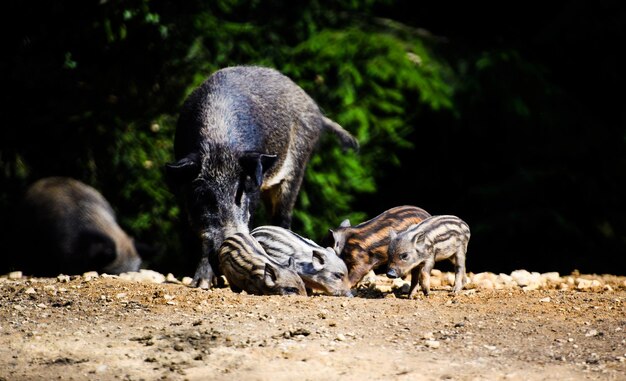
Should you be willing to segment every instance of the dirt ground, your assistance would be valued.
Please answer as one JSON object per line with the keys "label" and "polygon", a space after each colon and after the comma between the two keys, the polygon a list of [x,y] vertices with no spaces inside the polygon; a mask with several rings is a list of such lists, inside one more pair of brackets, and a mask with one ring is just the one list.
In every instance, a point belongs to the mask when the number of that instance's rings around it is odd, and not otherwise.
{"label": "dirt ground", "polygon": [[404,283],[372,275],[358,288],[353,298],[318,295],[289,297],[236,294],[226,288],[202,290],[189,287],[173,277],[144,271],[120,276],[89,274],[51,278],[30,278],[12,274],[0,277],[0,380],[414,380],[626,380],[626,277],[573,274],[569,275],[528,273],[521,274],[469,274],[471,282],[458,296],[450,295],[450,273],[434,273],[431,296],[408,300]]}

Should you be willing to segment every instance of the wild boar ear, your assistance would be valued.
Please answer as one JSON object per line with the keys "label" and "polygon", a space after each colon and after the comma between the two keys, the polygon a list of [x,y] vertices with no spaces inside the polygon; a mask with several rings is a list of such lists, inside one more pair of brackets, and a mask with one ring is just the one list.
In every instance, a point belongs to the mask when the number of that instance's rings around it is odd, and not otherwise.
{"label": "wild boar ear", "polygon": [[245,152],[239,160],[240,165],[243,169],[243,174],[251,178],[257,187],[261,186],[263,178],[263,175],[275,162],[278,156],[274,155],[263,154],[255,152]]}
{"label": "wild boar ear", "polygon": [[339,226],[339,227],[343,228],[352,226],[351,225],[349,219],[344,219],[346,220],[343,220]]}
{"label": "wild boar ear", "polygon": [[314,249],[312,253],[312,264],[315,271],[320,271],[324,268],[326,260],[327,260],[326,253],[323,251]]}
{"label": "wild boar ear", "polygon": [[264,271],[264,278],[265,282],[268,287],[272,287],[275,286],[277,278],[277,270],[274,266],[269,263],[266,263]]}
{"label": "wild boar ear", "polygon": [[277,155],[261,154],[260,157],[263,170],[262,170],[264,174],[267,170],[268,170],[274,165],[277,160]]}
{"label": "wild boar ear", "polygon": [[166,164],[166,178],[167,182],[173,185],[182,184],[191,181],[199,174],[200,168],[200,156],[198,152],[193,152],[174,163]]}

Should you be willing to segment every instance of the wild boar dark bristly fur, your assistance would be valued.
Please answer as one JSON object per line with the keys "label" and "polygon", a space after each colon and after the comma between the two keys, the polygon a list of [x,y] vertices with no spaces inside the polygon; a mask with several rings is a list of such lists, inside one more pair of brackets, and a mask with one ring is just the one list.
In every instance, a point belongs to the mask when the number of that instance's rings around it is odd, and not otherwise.
{"label": "wild boar dark bristly fur", "polygon": [[29,275],[42,276],[55,276],[59,274],[81,274],[87,271],[95,271],[112,274],[139,270],[141,261],[133,239],[127,235],[117,223],[114,211],[109,203],[96,189],[75,179],[63,177],[49,177],[38,180],[27,189],[20,207],[17,221],[19,241],[13,249],[13,266]]}
{"label": "wild boar dark bristly fur", "polygon": [[175,163],[167,165],[168,181],[184,201],[191,228],[202,243],[201,260],[197,267],[192,285],[207,289],[218,282],[216,253],[225,238],[239,232],[248,232],[257,202],[262,198],[272,225],[290,228],[293,209],[300,189],[306,166],[322,132],[327,129],[336,134],[345,147],[359,148],[356,139],[340,126],[323,115],[314,101],[289,78],[273,69],[254,66],[237,66],[218,70],[190,95],[182,107],[175,136]]}
{"label": "wild boar dark bristly fur", "polygon": [[423,209],[415,206],[405,205],[392,208],[371,219],[351,227],[349,220],[344,220],[336,229],[329,229],[328,233],[320,242],[321,246],[328,246],[333,248],[346,264],[349,272],[349,278],[352,286],[356,286],[370,270],[386,269],[388,258],[387,252],[390,239],[390,230],[401,231],[417,223],[431,215]]}

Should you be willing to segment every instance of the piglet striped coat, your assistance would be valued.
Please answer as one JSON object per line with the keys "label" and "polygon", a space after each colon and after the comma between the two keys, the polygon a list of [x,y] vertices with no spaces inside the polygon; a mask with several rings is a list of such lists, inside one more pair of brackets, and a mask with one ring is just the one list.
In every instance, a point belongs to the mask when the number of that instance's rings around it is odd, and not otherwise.
{"label": "piglet striped coat", "polygon": [[250,294],[261,295],[306,295],[305,285],[295,269],[295,263],[292,259],[286,266],[282,266],[269,258],[259,243],[250,235],[246,233],[236,233],[225,240],[221,246],[219,252],[220,267],[229,284],[232,291],[237,292],[245,291]]}
{"label": "piglet striped coat", "polygon": [[336,252],[346,263],[349,273],[350,282],[354,287],[371,270],[383,269],[386,273],[388,258],[387,254],[390,237],[390,230],[402,231],[412,225],[420,222],[431,215],[423,209],[415,206],[405,205],[392,208],[367,221],[354,226],[350,226],[350,221],[346,219],[337,228],[329,230],[328,235],[321,240],[320,245],[333,247]]}
{"label": "piglet striped coat", "polygon": [[428,295],[430,291],[430,273],[436,261],[447,259],[455,265],[455,280],[453,292],[458,293],[467,282],[465,262],[467,249],[470,237],[470,230],[468,225],[458,217],[450,215],[439,215],[430,217],[400,233],[391,230],[389,249],[389,264],[387,276],[391,278],[404,277],[411,271],[411,284],[409,298],[416,295],[418,282],[424,294]]}
{"label": "piglet striped coat", "polygon": [[278,263],[287,263],[289,259],[295,259],[297,271],[309,289],[321,291],[327,295],[342,296],[352,296],[346,263],[330,248],[324,248],[313,241],[299,235],[291,230],[277,226],[268,225],[255,228],[251,234],[261,245],[269,256]]}

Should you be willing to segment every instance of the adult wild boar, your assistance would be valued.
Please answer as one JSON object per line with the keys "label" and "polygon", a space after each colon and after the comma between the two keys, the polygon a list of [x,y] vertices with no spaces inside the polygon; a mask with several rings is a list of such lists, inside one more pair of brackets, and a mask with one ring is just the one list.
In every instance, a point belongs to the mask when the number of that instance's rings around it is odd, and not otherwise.
{"label": "adult wild boar", "polygon": [[262,199],[272,225],[290,228],[293,209],[300,189],[306,166],[322,132],[329,129],[338,136],[344,147],[359,148],[356,139],[338,124],[324,116],[315,102],[302,89],[286,76],[273,69],[255,66],[235,66],[216,71],[187,98],[180,113],[175,136],[174,148],[176,162],[166,165],[168,181],[181,196],[193,234],[201,240],[202,251],[192,284],[205,289],[217,284],[218,259],[217,252],[225,238],[239,232],[248,233],[257,203]]}
{"label": "adult wild boar", "polygon": [[141,260],[133,240],[117,223],[114,211],[108,201],[94,188],[75,179],[64,177],[47,177],[34,182],[27,190],[20,205],[16,230],[17,242],[12,248],[11,261],[13,267],[29,275],[42,276],[55,276],[59,274],[80,274],[91,270],[103,273],[116,274],[129,271],[138,271],[141,264]]}

